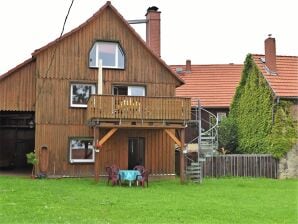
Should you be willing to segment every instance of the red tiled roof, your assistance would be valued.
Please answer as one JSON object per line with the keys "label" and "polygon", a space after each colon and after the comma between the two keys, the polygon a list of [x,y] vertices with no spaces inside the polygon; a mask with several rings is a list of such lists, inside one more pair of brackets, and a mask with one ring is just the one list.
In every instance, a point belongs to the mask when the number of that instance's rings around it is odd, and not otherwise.
{"label": "red tiled roof", "polygon": [[[237,64],[225,64],[221,65],[217,64],[215,65],[191,65],[191,73],[184,72],[179,76],[184,80],[185,84],[177,88],[176,89],[176,95],[183,97],[190,97],[194,100],[196,98],[200,100],[200,104],[204,107],[209,108],[229,108],[236,89],[240,81],[243,65]],[[177,67],[185,70],[185,65],[173,65],[169,66],[175,71]],[[191,103],[195,106],[195,100]]]}
{"label": "red tiled roof", "polygon": [[264,76],[271,87],[276,96],[284,98],[298,97],[298,56],[276,56],[276,63],[277,75],[269,74],[265,68],[265,63],[260,59],[263,58],[264,60],[265,56],[258,54],[253,54],[253,58],[255,62],[258,66]]}

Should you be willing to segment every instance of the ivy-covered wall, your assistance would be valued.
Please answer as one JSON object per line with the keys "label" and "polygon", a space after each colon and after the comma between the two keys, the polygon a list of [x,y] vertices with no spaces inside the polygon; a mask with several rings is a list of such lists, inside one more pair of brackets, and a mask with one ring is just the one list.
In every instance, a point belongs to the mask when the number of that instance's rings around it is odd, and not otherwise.
{"label": "ivy-covered wall", "polygon": [[278,102],[274,97],[273,93],[267,82],[254,62],[252,57],[249,53],[246,58],[241,80],[234,97],[229,116],[221,125],[219,133],[220,133],[220,145],[233,152],[246,153],[269,153],[278,158],[282,157],[285,153],[291,149],[296,140],[297,133],[297,129],[294,121],[290,115],[290,110],[291,102],[282,100]]}

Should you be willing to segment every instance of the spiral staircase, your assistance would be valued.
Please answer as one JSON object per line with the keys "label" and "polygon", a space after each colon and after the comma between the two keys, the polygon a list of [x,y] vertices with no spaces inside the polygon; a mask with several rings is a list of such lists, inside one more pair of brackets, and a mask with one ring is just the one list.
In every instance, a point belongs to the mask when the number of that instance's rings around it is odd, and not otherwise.
{"label": "spiral staircase", "polygon": [[[199,100],[196,100],[196,106],[192,108],[192,120],[188,124],[188,128],[196,129],[194,132],[196,136],[186,144],[184,153],[185,157],[185,170],[187,178],[191,181],[201,183],[203,178],[202,172],[203,164],[206,159],[204,158],[212,156],[217,153],[218,145],[218,124],[217,117],[209,111],[204,108],[200,105]],[[202,114],[205,114],[204,119]]]}

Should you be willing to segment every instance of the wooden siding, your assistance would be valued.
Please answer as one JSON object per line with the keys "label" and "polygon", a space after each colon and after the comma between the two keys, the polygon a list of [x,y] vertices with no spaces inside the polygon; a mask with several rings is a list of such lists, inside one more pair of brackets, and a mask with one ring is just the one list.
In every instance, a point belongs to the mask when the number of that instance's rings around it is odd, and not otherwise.
{"label": "wooden siding", "polygon": [[166,121],[168,120],[185,122],[190,119],[190,112],[191,106],[190,99],[186,98],[168,97],[158,97],[124,96],[119,96],[105,95],[107,96],[100,95],[94,96],[90,98],[88,102],[87,113],[87,121],[91,120],[95,118],[102,120],[107,119],[119,119],[124,120],[128,119],[143,120],[155,120]]}
{"label": "wooden siding", "polygon": [[[162,130],[119,129],[103,146],[103,148],[100,152],[100,174],[105,176],[105,167],[112,164],[118,164],[121,169],[127,169],[128,165],[128,137],[141,137],[145,138],[145,166],[151,170],[151,174],[156,175],[171,175],[175,173],[174,154],[174,143],[166,133]],[[71,125],[67,126],[61,125],[37,125],[36,129],[37,137],[36,149],[39,149],[43,145],[47,145],[49,150],[49,175],[74,176],[92,176],[94,173],[94,163],[86,164],[79,163],[73,164],[69,163],[69,137],[93,137],[93,129],[80,125]],[[109,130],[101,128],[100,133],[101,138]]]}
{"label": "wooden siding", "polygon": [[0,80],[0,111],[34,111],[35,109],[35,66],[35,62],[32,62],[17,70]]}
{"label": "wooden siding", "polygon": [[46,79],[38,79],[37,84],[37,98],[38,98],[37,102],[36,119],[36,123],[41,124],[56,124],[71,125],[86,124],[86,108],[70,108],[70,87],[71,83],[70,80]]}
{"label": "wooden siding", "polygon": [[[104,69],[103,74],[103,79],[105,83],[103,90],[104,94],[110,94],[112,83],[147,84],[147,96],[173,96],[175,93],[175,86],[177,83],[177,79],[154,57],[150,53],[133,33],[131,33],[123,22],[111,9],[107,8],[99,17],[86,26],[64,39],[54,46],[38,54],[37,61],[38,66],[37,68],[41,78],[77,80],[89,80],[93,81],[97,80],[97,69],[88,69],[88,62],[89,52],[95,40],[107,40],[119,42],[125,53],[126,60],[124,70],[110,69]],[[47,73],[52,56],[55,51],[55,56],[51,67]]]}
{"label": "wooden siding", "polygon": [[[150,169],[152,175],[161,174],[173,174],[175,169],[174,158],[174,143],[170,138],[163,130],[159,130],[119,129],[103,146],[103,148],[100,153],[101,160],[100,161],[100,168],[101,174],[105,174],[104,168],[114,163],[119,165],[121,169],[128,169],[128,137],[141,137],[145,138],[145,167]],[[106,133],[107,131],[102,132]]]}
{"label": "wooden siding", "polygon": [[[108,7],[100,15],[98,19],[92,21],[86,26],[70,35],[51,47],[43,51],[36,56],[38,78],[37,83],[36,122],[40,124],[86,124],[85,109],[73,108],[69,108],[70,82],[96,83],[98,70],[88,68],[88,61],[89,51],[96,40],[110,40],[119,41],[125,53],[125,70],[109,69],[103,69],[103,94],[111,94],[113,84],[146,85],[146,96],[174,96],[177,81],[163,65],[155,58],[150,53],[142,44],[138,38],[129,30],[120,18]],[[53,62],[50,67],[50,63],[54,52]]]}
{"label": "wooden siding", "polygon": [[51,125],[47,124],[43,125],[37,124],[36,127],[36,138],[35,149],[38,150],[44,145],[48,146],[49,154],[49,175],[70,175],[74,176],[91,175],[93,172],[93,166],[85,164],[81,164],[71,165],[69,162],[69,137],[92,137],[93,133],[91,129],[86,126],[82,125]]}
{"label": "wooden siding", "polygon": [[[38,149],[43,145],[47,145],[50,153],[49,160],[49,175],[84,176],[92,176],[94,164],[70,164],[68,160],[69,146],[69,137],[93,137],[93,130],[87,126],[87,108],[70,108],[70,83],[97,83],[98,70],[88,68],[89,52],[94,42],[98,40],[105,40],[116,41],[120,43],[125,53],[125,69],[121,70],[115,69],[103,69],[103,94],[112,94],[112,85],[145,85],[147,97],[165,96],[170,97],[175,96],[175,87],[179,84],[178,81],[164,65],[156,58],[152,54],[128,28],[126,24],[114,12],[108,6],[97,18],[50,47],[36,54],[36,71],[37,77],[36,86],[36,148]],[[174,174],[174,146],[172,140],[161,130],[144,130],[120,129],[104,145],[104,149],[100,153],[101,158],[100,165],[101,175],[105,174],[104,167],[113,163],[117,163],[123,168],[127,168],[128,150],[127,138],[136,135],[146,138],[146,163],[154,174]]]}

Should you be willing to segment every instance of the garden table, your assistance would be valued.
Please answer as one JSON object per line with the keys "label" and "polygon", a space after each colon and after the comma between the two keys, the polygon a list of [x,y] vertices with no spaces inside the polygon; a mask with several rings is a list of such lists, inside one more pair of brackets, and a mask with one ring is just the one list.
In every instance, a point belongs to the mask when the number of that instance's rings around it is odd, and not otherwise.
{"label": "garden table", "polygon": [[131,182],[136,180],[136,179],[138,175],[142,175],[141,174],[138,170],[119,170],[119,176],[121,181],[124,180],[125,180],[129,181],[129,185],[131,188]]}

